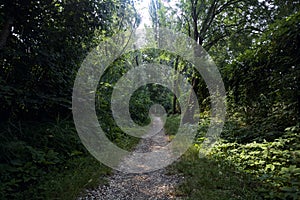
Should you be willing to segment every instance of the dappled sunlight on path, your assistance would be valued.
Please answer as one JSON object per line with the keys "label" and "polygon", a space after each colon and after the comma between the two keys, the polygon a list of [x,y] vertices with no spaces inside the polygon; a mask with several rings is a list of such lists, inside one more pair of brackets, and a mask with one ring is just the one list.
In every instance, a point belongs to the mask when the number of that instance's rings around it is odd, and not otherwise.
{"label": "dappled sunlight on path", "polygon": [[[85,199],[109,199],[113,200],[124,199],[175,199],[174,194],[175,187],[183,178],[176,175],[167,175],[167,170],[163,168],[152,172],[137,174],[132,173],[128,174],[122,172],[116,171],[113,176],[109,178],[109,184],[101,186],[93,190],[87,190],[87,196],[79,198],[80,200]],[[166,151],[166,153],[160,155],[160,159],[155,159],[150,163],[144,160],[150,160],[147,158],[133,156],[139,153],[162,151],[169,142],[169,138],[165,134],[163,129],[158,130],[154,127],[155,133],[150,130],[143,138],[132,153],[121,162],[119,166],[119,171],[131,171],[127,169],[136,169],[133,171],[147,171],[147,169],[159,164],[162,160],[169,159],[172,155]],[[155,126],[162,127],[163,121],[157,117],[153,119]]]}

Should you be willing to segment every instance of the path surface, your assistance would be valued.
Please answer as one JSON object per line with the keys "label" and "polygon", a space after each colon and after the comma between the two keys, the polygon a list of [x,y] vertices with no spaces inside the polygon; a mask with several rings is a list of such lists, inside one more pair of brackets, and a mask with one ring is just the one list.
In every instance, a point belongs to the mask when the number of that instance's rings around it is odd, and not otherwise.
{"label": "path surface", "polygon": [[[94,199],[105,200],[121,200],[133,199],[142,200],[146,199],[152,200],[161,199],[159,200],[168,199],[175,199],[174,192],[176,185],[184,178],[176,175],[167,175],[167,170],[163,168],[155,171],[141,174],[128,174],[121,172],[115,171],[113,176],[110,177],[108,185],[103,185],[93,190],[87,190],[87,196],[78,198],[78,200],[90,200]],[[154,136],[142,139],[135,149],[132,154],[137,153],[143,152],[156,151],[162,148],[169,143],[169,140],[162,129]],[[131,160],[131,156],[127,156],[120,164],[120,169],[130,167],[134,167],[138,164]],[[158,124],[162,123],[160,118],[156,118]]]}

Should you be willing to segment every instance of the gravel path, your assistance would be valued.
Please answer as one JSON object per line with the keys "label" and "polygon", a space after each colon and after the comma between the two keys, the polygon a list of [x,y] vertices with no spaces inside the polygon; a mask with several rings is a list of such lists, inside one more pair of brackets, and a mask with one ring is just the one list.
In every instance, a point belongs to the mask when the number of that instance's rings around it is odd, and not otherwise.
{"label": "gravel path", "polygon": [[[175,199],[174,192],[175,186],[184,178],[176,175],[167,175],[167,170],[163,168],[152,172],[144,173],[140,174],[124,173],[119,171],[115,171],[113,176],[110,177],[108,185],[102,185],[95,189],[91,190],[86,190],[86,196],[78,198],[78,200],[90,200],[94,199],[117,200],[125,200],[129,199],[140,200],[149,199],[153,200],[160,199],[160,200],[167,199]],[[133,152],[133,154],[137,152],[143,152],[156,151],[162,148],[169,143],[169,138],[165,135],[163,130],[161,130],[155,135],[147,138],[143,138],[137,146]],[[120,169],[124,168],[129,167],[137,166],[137,164],[128,155],[120,164]],[[162,123],[160,119],[161,118],[157,118],[157,123]],[[146,166],[138,166],[140,167],[148,167]]]}

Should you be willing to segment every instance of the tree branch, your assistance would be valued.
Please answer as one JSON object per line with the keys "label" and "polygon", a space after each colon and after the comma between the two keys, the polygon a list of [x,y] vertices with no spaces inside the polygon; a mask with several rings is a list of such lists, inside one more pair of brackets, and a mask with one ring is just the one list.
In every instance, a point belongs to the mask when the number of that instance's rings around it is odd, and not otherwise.
{"label": "tree branch", "polygon": [[206,34],[206,32],[213,21],[216,15],[215,14],[215,10],[217,5],[216,0],[214,0],[210,7],[209,8],[207,15],[204,21],[202,22],[201,27],[201,28],[200,32],[201,36],[203,42],[203,39]]}
{"label": "tree branch", "polygon": [[188,32],[190,38],[191,36],[191,29],[189,21],[186,15],[182,14],[183,18],[186,20],[188,27]]}
{"label": "tree branch", "polygon": [[229,1],[226,3],[222,5],[217,9],[216,14],[216,15],[220,14],[220,13],[231,5],[235,4],[241,1],[239,0],[233,0]]}

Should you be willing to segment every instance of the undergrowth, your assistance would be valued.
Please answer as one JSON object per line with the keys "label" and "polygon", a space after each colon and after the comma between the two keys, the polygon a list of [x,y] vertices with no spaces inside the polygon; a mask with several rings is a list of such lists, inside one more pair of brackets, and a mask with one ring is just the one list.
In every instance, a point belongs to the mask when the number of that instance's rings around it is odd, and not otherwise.
{"label": "undergrowth", "polygon": [[173,171],[173,173],[180,173],[184,178],[183,182],[179,186],[176,190],[176,196],[181,197],[184,199],[196,199],[217,200],[238,199],[242,200],[247,199],[261,199],[258,194],[255,193],[254,188],[258,186],[257,183],[252,180],[250,176],[241,172],[236,171],[233,169],[219,162],[206,158],[199,158],[198,154],[198,150],[196,147],[192,147],[182,156],[180,160],[169,167],[169,171]]}
{"label": "undergrowth", "polygon": [[178,130],[180,123],[180,116],[178,115],[171,115],[167,117],[164,127],[165,131],[169,136],[176,135],[176,134],[178,131]]}
{"label": "undergrowth", "polygon": [[[1,124],[0,131],[0,199],[75,199],[82,192],[84,188],[91,187],[105,183],[105,177],[111,173],[111,169],[103,165],[88,153],[82,144],[78,136],[73,121],[67,119],[63,120],[58,118],[55,122],[26,122],[10,123]],[[138,141],[137,139],[127,136],[118,130],[114,129],[114,143],[124,149],[130,150]]]}
{"label": "undergrowth", "polygon": [[286,129],[282,136],[270,142],[266,141],[260,142],[253,141],[246,144],[240,144],[236,142],[228,142],[222,141],[216,146],[210,154],[211,157],[219,161],[225,162],[229,165],[233,166],[239,170],[255,176],[258,181],[262,183],[262,187],[257,192],[262,194],[265,199],[293,199],[295,200],[300,198],[300,135],[296,127],[292,127]]}
{"label": "undergrowth", "polygon": [[[269,131],[267,135],[262,132],[255,133],[255,137],[250,136],[252,133],[264,129],[261,125],[253,125],[249,127],[239,123],[230,121],[226,122],[220,139],[205,158],[199,158],[198,153],[201,148],[201,145],[206,136],[206,132],[210,122],[207,118],[203,118],[200,122],[198,133],[195,139],[194,147],[189,150],[172,168],[185,175],[185,180],[178,190],[178,194],[184,196],[188,199],[255,199],[259,198],[268,199],[288,199],[295,200],[300,198],[300,136],[299,125],[288,127],[280,133],[276,132],[276,137],[270,133],[275,131]],[[168,134],[173,135],[174,125],[179,124],[179,117],[174,116],[169,118],[172,122],[167,121],[165,129]]]}

